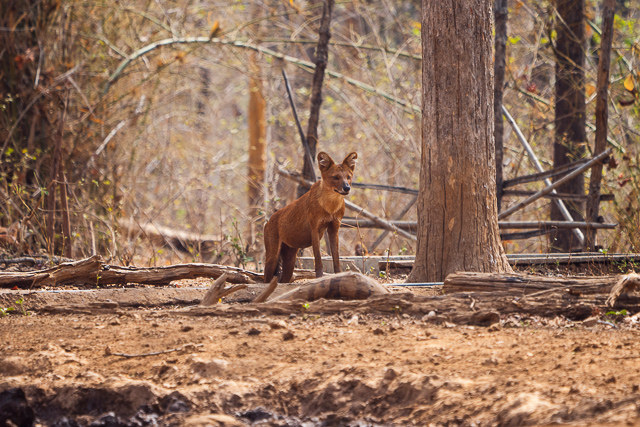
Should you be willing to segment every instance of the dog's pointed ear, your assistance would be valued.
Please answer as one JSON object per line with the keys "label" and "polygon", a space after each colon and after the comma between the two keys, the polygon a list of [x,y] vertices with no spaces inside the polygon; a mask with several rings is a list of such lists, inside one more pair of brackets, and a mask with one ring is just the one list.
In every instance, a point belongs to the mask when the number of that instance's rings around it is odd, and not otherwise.
{"label": "dog's pointed ear", "polygon": [[353,172],[354,169],[356,164],[357,160],[358,157],[356,152],[351,152],[351,153],[347,155],[343,161],[344,166],[345,165]]}
{"label": "dog's pointed ear", "polygon": [[318,163],[320,168],[321,172],[325,172],[327,170],[332,166],[335,164],[332,158],[325,152],[320,152],[317,156]]}

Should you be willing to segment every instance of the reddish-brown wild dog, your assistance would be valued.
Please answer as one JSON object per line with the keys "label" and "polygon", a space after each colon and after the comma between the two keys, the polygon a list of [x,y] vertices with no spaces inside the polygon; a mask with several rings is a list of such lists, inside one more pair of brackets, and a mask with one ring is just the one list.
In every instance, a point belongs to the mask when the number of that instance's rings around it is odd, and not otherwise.
{"label": "reddish-brown wild dog", "polygon": [[322,179],[314,184],[309,191],[289,205],[275,212],[265,226],[264,231],[265,253],[265,269],[264,274],[265,282],[269,283],[276,273],[281,259],[282,267],[279,283],[291,282],[298,249],[313,246],[316,278],[323,276],[323,268],[320,250],[320,239],[327,230],[333,260],[334,272],[340,273],[338,232],[345,209],[344,196],[349,194],[357,156],[356,151],[348,154],[341,164],[336,164],[326,152],[320,152],[317,157]]}

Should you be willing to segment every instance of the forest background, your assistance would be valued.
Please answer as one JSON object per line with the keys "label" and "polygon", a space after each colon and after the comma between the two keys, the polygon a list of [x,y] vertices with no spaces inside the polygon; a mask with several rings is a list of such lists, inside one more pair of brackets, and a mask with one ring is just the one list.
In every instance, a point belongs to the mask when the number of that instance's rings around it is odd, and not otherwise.
{"label": "forest background", "polygon": [[[0,222],[7,230],[3,241],[10,251],[34,253],[45,251],[77,258],[99,253],[125,264],[150,265],[201,260],[242,265],[261,260],[261,225],[267,215],[295,198],[296,186],[278,174],[278,169],[301,171],[304,155],[280,71],[287,71],[303,127],[307,128],[315,47],[323,3],[296,1],[145,1],[7,0],[0,5]],[[382,1],[337,1],[333,12],[328,62],[319,127],[318,151],[326,151],[337,160],[353,150],[359,153],[355,182],[419,188],[421,78],[420,1]],[[616,196],[601,206],[603,221],[619,223],[617,230],[598,232],[601,251],[613,253],[640,252],[640,115],[638,68],[640,56],[640,1],[618,1],[614,26],[608,132],[615,153],[604,175],[602,191]],[[554,134],[555,24],[559,17],[553,1],[509,1],[505,87],[503,101],[546,168],[551,170]],[[585,1],[585,30],[587,36],[584,91],[587,101],[587,157],[593,147],[596,86],[601,19],[600,2]],[[394,220],[411,201],[414,195],[357,188],[348,199],[382,217]],[[534,172],[511,127],[504,124],[504,179]],[[352,254],[357,243],[370,247],[383,231],[342,227],[341,254]],[[150,239],[148,225],[169,232],[185,231],[200,237],[201,244],[184,248]],[[546,235],[525,240],[504,241],[507,252],[547,252],[552,248]],[[376,249],[376,253],[414,254],[414,242],[391,232]],[[534,221],[549,219],[550,199],[542,199],[511,218]],[[416,220],[415,206],[403,219]],[[504,197],[503,209],[517,200]],[[540,189],[540,184],[530,183],[522,189]]]}

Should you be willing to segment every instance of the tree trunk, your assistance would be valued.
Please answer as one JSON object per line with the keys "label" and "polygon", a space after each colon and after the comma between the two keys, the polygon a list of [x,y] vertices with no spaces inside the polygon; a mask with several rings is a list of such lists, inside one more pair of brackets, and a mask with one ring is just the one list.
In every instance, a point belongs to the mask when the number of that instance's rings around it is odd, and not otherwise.
{"label": "tree trunk", "polygon": [[496,175],[496,190],[498,211],[500,211],[503,192],[503,136],[504,124],[502,111],[503,99],[503,90],[505,75],[506,54],[507,24],[508,15],[507,0],[495,0],[494,17],[495,15],[495,49],[494,72],[494,127]]}
{"label": "tree trunk", "polygon": [[[328,45],[330,38],[330,25],[332,12],[334,4],[334,0],[324,0],[323,12],[320,24],[318,44],[316,48],[314,58],[315,68],[312,88],[310,114],[306,139],[308,143],[312,160],[315,159],[318,139],[318,129],[320,109],[322,102],[322,85],[328,58]],[[305,156],[302,174],[305,179],[311,179],[311,171],[314,167]],[[308,191],[307,187],[299,186],[297,192],[297,197],[300,197]]]}
{"label": "tree trunk", "polygon": [[499,237],[496,202],[493,100],[491,13],[491,0],[469,0],[433,2],[423,0],[422,9],[423,104],[422,111],[422,147],[418,212],[418,239],[416,261],[408,282],[443,281],[447,274],[457,271],[511,272]]}
{"label": "tree trunk", "polygon": [[[257,60],[257,55],[254,51],[249,58],[249,68],[250,72],[249,87],[248,121],[249,141],[248,182],[248,208],[249,218],[247,240],[250,255],[257,260],[262,258],[264,247],[262,240],[258,238],[262,233],[265,216],[264,211],[264,200],[266,180],[266,103],[263,93],[263,85],[261,79],[260,65]],[[252,18],[256,19],[259,15],[261,8],[257,3],[252,6]],[[256,24],[254,37],[259,41],[262,30],[262,25]]]}
{"label": "tree trunk", "polygon": [[[582,158],[586,152],[586,108],[584,90],[585,37],[584,0],[557,0],[556,4],[558,15],[555,28],[557,33],[556,52],[556,77],[554,167],[558,167]],[[550,235],[552,251],[570,251],[582,247],[570,230],[556,232]],[[584,195],[584,176],[580,175],[557,189],[561,193]],[[582,222],[584,213],[580,203],[567,202],[567,207],[574,220]],[[563,220],[564,218],[557,205],[551,204],[551,220]]]}
{"label": "tree trunk", "polygon": [[[603,18],[603,24],[597,80],[596,111],[596,130],[594,156],[606,150],[608,118],[608,95],[610,60],[613,35],[613,25],[615,10],[615,0],[605,0],[602,14]],[[586,209],[587,213],[586,218],[589,222],[597,222],[599,213],[600,195],[600,189],[602,177],[602,164],[600,163],[592,168]],[[587,229],[585,233],[584,251],[594,251],[596,244],[596,229]]]}
{"label": "tree trunk", "polygon": [[[257,230],[263,230],[261,225],[264,221],[264,196],[266,165],[266,102],[262,93],[262,82],[255,76],[250,78],[249,82],[250,94],[248,114],[249,136],[249,170],[248,195],[250,223],[251,230],[250,237],[250,247],[260,250],[259,248],[263,248],[262,242],[257,242]],[[255,58],[251,59],[256,71],[258,67],[255,63]]]}

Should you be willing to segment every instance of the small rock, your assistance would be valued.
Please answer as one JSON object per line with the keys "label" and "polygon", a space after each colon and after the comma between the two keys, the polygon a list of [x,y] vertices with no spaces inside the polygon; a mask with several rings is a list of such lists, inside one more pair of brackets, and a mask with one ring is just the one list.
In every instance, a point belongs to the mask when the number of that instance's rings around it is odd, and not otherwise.
{"label": "small rock", "polygon": [[289,316],[290,319],[294,319],[298,316],[294,313],[291,313]]}
{"label": "small rock", "polygon": [[435,317],[436,315],[435,311],[431,311],[427,314],[425,315],[420,319],[423,321],[428,321],[430,317]]}
{"label": "small rock", "polygon": [[93,421],[88,427],[124,427],[126,424],[118,417],[112,412],[110,412]]}
{"label": "small rock", "polygon": [[286,341],[292,340],[296,337],[295,336],[292,331],[288,331],[284,333],[283,334],[283,340]]}
{"label": "small rock", "polygon": [[247,335],[251,336],[255,336],[260,335],[261,331],[259,329],[255,328],[251,328],[247,333]]}
{"label": "small rock", "polygon": [[605,383],[610,384],[616,383],[616,379],[615,376],[612,375],[612,376],[606,379],[605,382]]}
{"label": "small rock", "polygon": [[245,426],[245,424],[230,416],[223,414],[212,414],[210,415],[197,415],[189,417],[185,419],[182,425],[185,427],[241,427]]}
{"label": "small rock", "polygon": [[482,363],[483,366],[495,366],[499,364],[499,360],[496,357],[492,356],[489,358],[484,360]]}
{"label": "small rock", "polygon": [[373,330],[373,334],[376,335],[384,335],[384,331],[382,329],[378,328],[377,328]]}
{"label": "small rock", "polygon": [[72,419],[68,419],[67,417],[63,417],[57,421],[52,424],[52,427],[80,427],[80,426],[76,421]]}
{"label": "small rock", "polygon": [[287,327],[287,323],[282,320],[276,320],[272,321],[269,321],[268,324],[270,328],[274,330],[281,329],[286,329]]}
{"label": "small rock", "polygon": [[434,335],[432,335],[431,334],[430,339],[438,339],[438,337]]}
{"label": "small rock", "polygon": [[109,322],[109,326],[110,325],[114,326],[121,325],[121,322],[117,319],[113,319],[113,320]]}
{"label": "small rock", "polygon": [[384,378],[385,381],[391,381],[395,379],[398,375],[396,371],[394,369],[390,368],[388,368],[385,373]]}
{"label": "small rock", "polygon": [[581,324],[586,327],[592,327],[596,325],[599,319],[597,318],[599,317],[592,316],[582,321]]}
{"label": "small rock", "polygon": [[497,332],[501,330],[501,327],[499,323],[495,323],[487,328],[487,331],[490,332]]}
{"label": "small rock", "polygon": [[189,325],[185,325],[181,328],[181,332],[188,332],[194,329],[194,327]]}

